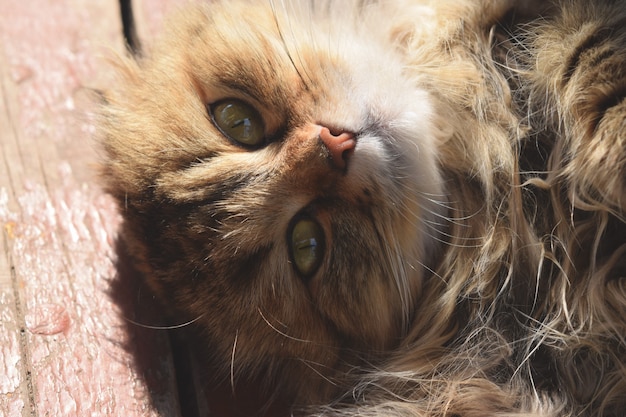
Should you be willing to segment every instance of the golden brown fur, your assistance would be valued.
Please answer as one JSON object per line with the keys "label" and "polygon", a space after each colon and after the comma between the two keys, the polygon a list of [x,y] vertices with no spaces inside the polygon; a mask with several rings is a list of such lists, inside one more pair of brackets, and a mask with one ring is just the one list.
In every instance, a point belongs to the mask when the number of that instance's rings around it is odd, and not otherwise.
{"label": "golden brown fur", "polygon": [[[261,381],[269,402],[279,398],[293,405],[293,413],[317,415],[463,416],[516,415],[619,416],[626,410],[626,198],[626,100],[626,6],[618,1],[397,0],[358,2],[221,2],[187,9],[172,19],[163,37],[144,58],[120,63],[120,86],[107,94],[102,113],[105,182],[125,218],[123,234],[133,257],[151,287],[176,314],[196,320],[211,351],[210,365],[220,381]],[[231,96],[255,106],[265,122],[266,142],[259,148],[246,148],[225,137],[212,121],[211,105]],[[327,235],[323,262],[314,276],[304,278],[296,274],[284,240],[291,226],[302,215],[315,218]],[[347,169],[337,169],[335,157],[320,139],[319,127],[356,133],[356,149],[347,157]]]}

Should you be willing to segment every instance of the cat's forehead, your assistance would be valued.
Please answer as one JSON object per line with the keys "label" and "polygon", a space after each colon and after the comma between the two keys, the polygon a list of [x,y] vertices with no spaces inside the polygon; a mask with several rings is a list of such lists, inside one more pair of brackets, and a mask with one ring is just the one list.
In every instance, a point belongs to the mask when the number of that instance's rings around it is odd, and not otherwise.
{"label": "cat's forehead", "polygon": [[[364,46],[375,47],[362,42],[356,42],[348,26],[333,29],[331,20],[321,15],[303,17],[303,13],[271,7],[269,3],[243,4],[229,4],[225,2],[196,9],[171,23],[169,38],[165,45],[169,55],[176,47],[182,63],[177,64],[177,70],[183,69],[198,88],[205,102],[212,102],[229,95],[241,95],[281,114],[291,113],[291,116],[315,117],[316,108],[342,108],[347,111],[346,104],[359,102],[359,90],[374,81],[371,74],[378,72],[363,68],[374,54]],[[361,111],[352,118],[363,116]]]}

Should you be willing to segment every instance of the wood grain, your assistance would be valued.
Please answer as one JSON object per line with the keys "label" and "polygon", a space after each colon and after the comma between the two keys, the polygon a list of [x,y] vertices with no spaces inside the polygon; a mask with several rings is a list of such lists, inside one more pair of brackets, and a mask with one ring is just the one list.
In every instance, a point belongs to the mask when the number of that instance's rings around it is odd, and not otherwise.
{"label": "wood grain", "polygon": [[113,78],[104,68],[107,56],[123,52],[117,2],[113,0],[68,0],[15,2],[10,0],[0,0],[0,217],[0,416],[179,416],[173,366],[167,337],[163,333],[134,325],[127,319],[145,306],[136,304],[137,285],[130,274],[122,279],[116,248],[116,235],[120,220],[113,203],[97,185],[92,107],[93,89],[105,87]]}

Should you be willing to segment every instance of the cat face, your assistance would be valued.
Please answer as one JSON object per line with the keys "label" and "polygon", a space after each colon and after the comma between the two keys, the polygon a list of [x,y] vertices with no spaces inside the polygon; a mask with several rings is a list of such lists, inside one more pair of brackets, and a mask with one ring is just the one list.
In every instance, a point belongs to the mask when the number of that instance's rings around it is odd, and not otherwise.
{"label": "cat face", "polygon": [[147,59],[126,63],[120,87],[109,93],[103,115],[106,181],[110,192],[118,199],[125,220],[124,233],[127,244],[150,285],[168,306],[197,320],[211,342],[217,368],[236,374],[302,372],[329,374],[345,349],[367,352],[392,347],[404,331],[419,297],[425,268],[435,252],[443,186],[437,166],[429,96],[404,74],[402,62],[388,45],[354,26],[357,16],[342,15],[339,21],[311,8],[285,10],[270,6],[226,2],[188,10],[172,21],[169,30]]}

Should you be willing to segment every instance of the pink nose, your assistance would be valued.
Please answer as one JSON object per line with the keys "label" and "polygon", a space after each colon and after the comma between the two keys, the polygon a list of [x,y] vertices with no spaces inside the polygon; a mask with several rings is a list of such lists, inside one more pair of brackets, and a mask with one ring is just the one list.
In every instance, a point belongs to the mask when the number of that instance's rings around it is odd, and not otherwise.
{"label": "pink nose", "polygon": [[354,134],[349,132],[343,132],[338,135],[333,134],[328,128],[322,127],[319,136],[322,141],[329,152],[334,166],[339,169],[345,169],[347,164],[347,160],[353,152],[356,145],[356,139]]}

